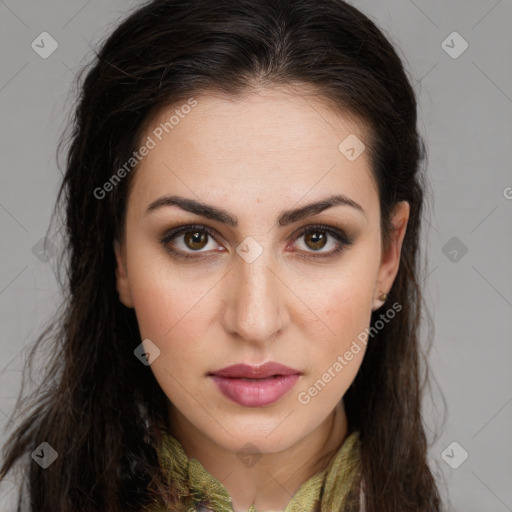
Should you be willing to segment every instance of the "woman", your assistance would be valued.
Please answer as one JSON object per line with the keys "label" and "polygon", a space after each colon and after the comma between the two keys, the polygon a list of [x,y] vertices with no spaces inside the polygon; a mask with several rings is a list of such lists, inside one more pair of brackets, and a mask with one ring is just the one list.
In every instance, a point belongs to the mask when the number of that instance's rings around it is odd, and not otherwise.
{"label": "woman", "polygon": [[423,199],[422,142],[416,127],[416,99],[401,62],[391,44],[366,16],[342,0],[246,0],[195,1],[155,0],[136,10],[109,36],[83,80],[69,145],[66,171],[57,202],[64,206],[69,255],[65,306],[53,336],[41,335],[56,343],[46,386],[34,396],[34,407],[6,443],[2,478],[22,455],[31,454],[25,481],[31,511],[245,510],[330,511],[439,511],[441,506],[436,484],[427,462],[427,445],[420,412],[424,380],[418,332],[422,302],[418,258]]}

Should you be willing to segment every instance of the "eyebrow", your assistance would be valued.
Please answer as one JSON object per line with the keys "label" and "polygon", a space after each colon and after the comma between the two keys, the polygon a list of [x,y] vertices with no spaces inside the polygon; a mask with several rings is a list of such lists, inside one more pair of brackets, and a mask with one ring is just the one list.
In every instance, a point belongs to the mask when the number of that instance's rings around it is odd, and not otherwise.
{"label": "eyebrow", "polygon": [[[145,214],[147,215],[160,208],[166,206],[177,206],[184,210],[228,225],[234,227],[238,227],[238,219],[222,208],[217,207],[188,198],[175,195],[167,195],[154,200],[147,208]],[[319,213],[329,208],[337,206],[348,206],[360,212],[366,217],[364,210],[359,204],[346,196],[337,194],[295,209],[285,210],[280,213],[277,224],[281,227],[287,226],[302,219]]]}

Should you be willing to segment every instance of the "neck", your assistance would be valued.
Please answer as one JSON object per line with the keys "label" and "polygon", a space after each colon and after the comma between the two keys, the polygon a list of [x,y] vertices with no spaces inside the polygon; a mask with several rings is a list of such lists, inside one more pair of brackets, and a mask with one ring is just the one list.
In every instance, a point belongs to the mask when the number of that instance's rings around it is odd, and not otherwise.
{"label": "neck", "polygon": [[335,408],[317,428],[291,446],[273,453],[259,453],[257,464],[251,465],[235,451],[225,449],[197,429],[171,405],[169,417],[170,421],[170,432],[182,445],[189,458],[197,458],[208,472],[224,485],[231,496],[234,512],[245,512],[254,501],[257,511],[272,510],[283,510],[301,485],[315,474],[325,469],[327,465],[342,444],[347,434],[347,420],[342,399]]}

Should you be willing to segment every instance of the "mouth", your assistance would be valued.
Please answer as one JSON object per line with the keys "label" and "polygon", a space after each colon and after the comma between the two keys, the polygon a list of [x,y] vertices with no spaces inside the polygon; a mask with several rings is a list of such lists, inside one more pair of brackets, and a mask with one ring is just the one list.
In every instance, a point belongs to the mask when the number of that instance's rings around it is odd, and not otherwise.
{"label": "mouth", "polygon": [[242,363],[229,366],[219,370],[210,373],[207,375],[226,378],[239,379],[250,381],[270,379],[280,377],[284,377],[292,375],[301,375],[300,371],[281,364],[276,362],[268,362],[259,366],[255,366]]}
{"label": "mouth", "polygon": [[244,365],[233,365],[218,371],[209,373],[208,377],[212,379],[219,391],[232,402],[244,407],[261,407],[275,403],[289,393],[301,377],[301,372],[277,363],[268,363],[259,367]]}
{"label": "mouth", "polygon": [[215,383],[218,390],[231,401],[245,407],[262,407],[276,402],[285,396],[295,385],[302,375],[300,371],[273,361],[257,366],[242,363],[229,366],[206,375]]}

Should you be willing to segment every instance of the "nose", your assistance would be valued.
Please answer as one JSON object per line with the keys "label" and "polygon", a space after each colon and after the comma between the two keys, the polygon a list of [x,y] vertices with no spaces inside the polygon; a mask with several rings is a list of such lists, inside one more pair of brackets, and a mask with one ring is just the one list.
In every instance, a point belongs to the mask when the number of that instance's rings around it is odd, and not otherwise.
{"label": "nose", "polygon": [[283,320],[285,316],[284,293],[286,287],[277,274],[272,255],[268,251],[264,251],[258,258],[250,263],[241,258],[236,261],[225,283],[225,296],[224,327],[231,334],[252,342],[263,343],[269,340],[283,328]]}

